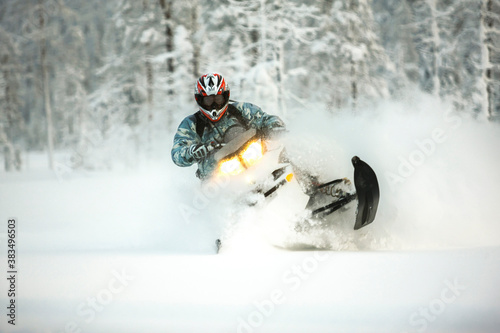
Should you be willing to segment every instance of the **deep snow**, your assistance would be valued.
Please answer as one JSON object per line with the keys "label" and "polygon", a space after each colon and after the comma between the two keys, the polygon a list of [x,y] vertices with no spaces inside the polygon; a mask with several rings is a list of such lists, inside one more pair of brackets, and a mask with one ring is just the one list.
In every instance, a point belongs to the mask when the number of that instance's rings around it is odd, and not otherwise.
{"label": "deep snow", "polygon": [[[4,222],[10,217],[17,217],[19,246],[18,315],[16,328],[8,325],[4,313],[0,322],[1,331],[24,332],[166,332],[336,332],[495,332],[499,326],[500,292],[496,285],[500,278],[500,230],[498,209],[500,176],[498,172],[500,133],[499,125],[470,119],[427,97],[420,97],[418,101],[388,102],[369,111],[326,115],[321,112],[290,112],[283,116],[291,132],[285,143],[296,162],[327,179],[352,176],[351,157],[356,154],[373,166],[379,176],[381,199],[378,216],[373,224],[356,232],[344,227],[329,230],[325,244],[333,251],[284,251],[270,245],[262,230],[273,223],[275,216],[264,216],[253,209],[230,205],[230,198],[220,198],[224,190],[204,191],[194,177],[194,168],[177,168],[170,160],[171,136],[166,136],[156,147],[163,155],[132,170],[84,173],[79,171],[57,174],[44,170],[44,156],[30,156],[30,169],[16,174],[0,173],[0,217]],[[229,245],[222,255],[214,255],[214,239],[223,236]],[[6,272],[6,230],[1,230],[1,262]],[[7,302],[5,280],[1,280],[2,309]],[[274,229],[273,239],[291,236]]]}

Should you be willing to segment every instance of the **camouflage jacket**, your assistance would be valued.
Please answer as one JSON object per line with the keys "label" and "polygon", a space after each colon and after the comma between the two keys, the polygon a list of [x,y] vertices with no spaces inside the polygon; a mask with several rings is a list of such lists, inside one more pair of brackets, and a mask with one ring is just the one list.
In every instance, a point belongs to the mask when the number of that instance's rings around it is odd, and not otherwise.
{"label": "camouflage jacket", "polygon": [[[197,121],[198,119],[195,114],[189,116],[184,119],[179,126],[175,135],[171,153],[173,162],[178,166],[185,167],[193,165],[196,162],[189,156],[188,151],[190,146],[197,143],[208,144],[212,142],[218,143],[222,143],[226,130],[235,125],[239,124],[247,128],[252,127],[258,130],[269,129],[285,126],[282,120],[277,116],[269,115],[257,106],[249,103],[237,102],[231,104],[235,107],[233,112],[226,112],[220,120],[216,122],[212,122],[207,119],[207,123],[204,128],[201,138],[197,132]],[[209,154],[206,158],[198,163],[198,170],[197,174],[202,180],[211,175],[216,168],[216,164],[212,154]],[[240,112],[242,116],[234,117],[234,112]],[[246,124],[241,124],[242,120],[246,121]]]}

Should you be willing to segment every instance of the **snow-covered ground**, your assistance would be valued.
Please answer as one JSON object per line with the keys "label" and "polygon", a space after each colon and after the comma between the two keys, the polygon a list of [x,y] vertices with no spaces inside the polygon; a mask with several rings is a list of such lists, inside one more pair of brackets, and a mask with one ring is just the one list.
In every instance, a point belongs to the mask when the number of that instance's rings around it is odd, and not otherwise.
{"label": "snow-covered ground", "polygon": [[[262,230],[273,223],[275,216],[265,216],[249,208],[230,206],[222,188],[204,191],[194,177],[194,168],[177,168],[170,160],[171,137],[160,144],[165,156],[141,165],[136,169],[111,172],[50,172],[45,169],[45,156],[30,155],[30,168],[20,173],[0,173],[1,267],[7,272],[6,222],[11,217],[17,218],[18,266],[16,327],[7,323],[7,284],[4,278],[0,285],[2,316],[0,332],[376,332],[497,332],[500,324],[500,216],[498,205],[500,127],[449,112],[431,99],[399,103],[390,102],[366,113],[330,115],[292,112],[284,116],[290,130],[287,147],[297,163],[316,172],[326,179],[352,176],[351,157],[356,154],[372,165],[378,174],[381,190],[379,213],[373,224],[356,232],[344,227],[328,231],[327,251],[287,251],[271,246]],[[224,237],[230,246],[216,256],[214,239]],[[276,230],[273,239],[282,237]]]}

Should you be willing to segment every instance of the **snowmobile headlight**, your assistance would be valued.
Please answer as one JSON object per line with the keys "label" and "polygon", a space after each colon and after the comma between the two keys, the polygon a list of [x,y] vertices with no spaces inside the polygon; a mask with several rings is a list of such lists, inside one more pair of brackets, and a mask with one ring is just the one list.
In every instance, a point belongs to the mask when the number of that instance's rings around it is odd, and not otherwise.
{"label": "snowmobile headlight", "polygon": [[263,148],[260,139],[249,144],[246,149],[242,152],[241,157],[246,166],[248,167],[254,164],[263,157]]}
{"label": "snowmobile headlight", "polygon": [[237,156],[234,157],[229,159],[222,162],[221,163],[219,167],[220,173],[223,174],[236,175],[240,173],[245,169]]}
{"label": "snowmobile headlight", "polygon": [[220,162],[219,167],[219,172],[222,174],[235,175],[239,174],[247,168],[251,166],[261,159],[263,155],[263,146],[260,140],[256,140],[248,144],[242,152],[238,155]]}

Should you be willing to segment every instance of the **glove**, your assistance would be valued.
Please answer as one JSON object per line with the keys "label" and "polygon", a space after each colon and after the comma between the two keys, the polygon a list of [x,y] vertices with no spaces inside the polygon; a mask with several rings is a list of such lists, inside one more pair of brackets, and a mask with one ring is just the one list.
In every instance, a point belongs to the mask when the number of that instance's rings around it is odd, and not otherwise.
{"label": "glove", "polygon": [[287,132],[287,130],[285,126],[280,124],[276,124],[278,125],[271,126],[269,130],[269,132],[274,133],[282,133]]}
{"label": "glove", "polygon": [[210,152],[214,150],[222,147],[223,146],[214,141],[212,141],[206,145],[202,144],[194,144],[190,146],[188,152],[191,157],[196,161],[199,161],[205,158]]}
{"label": "glove", "polygon": [[207,156],[209,151],[205,145],[201,144],[194,144],[190,146],[188,152],[191,157],[196,161],[199,161],[203,159]]}
{"label": "glove", "polygon": [[285,125],[281,120],[272,123],[262,130],[263,135],[266,137],[278,137],[283,134],[287,132]]}

